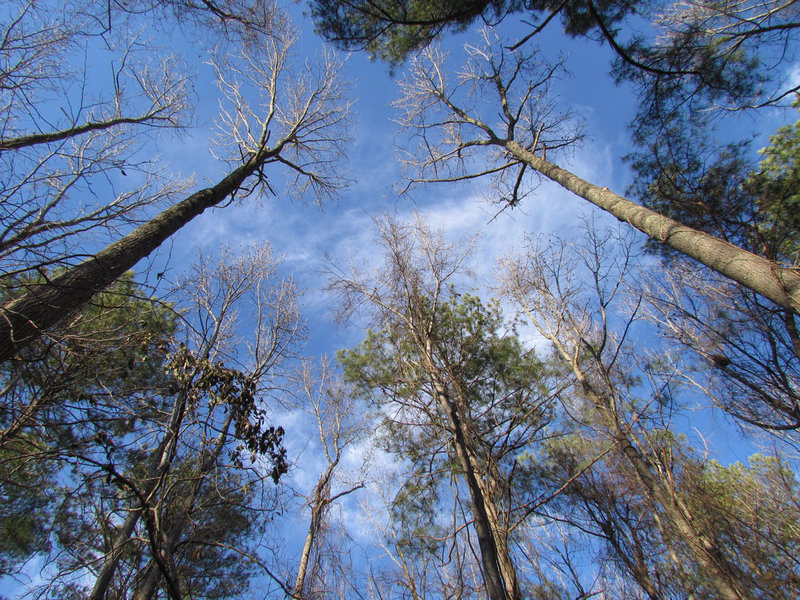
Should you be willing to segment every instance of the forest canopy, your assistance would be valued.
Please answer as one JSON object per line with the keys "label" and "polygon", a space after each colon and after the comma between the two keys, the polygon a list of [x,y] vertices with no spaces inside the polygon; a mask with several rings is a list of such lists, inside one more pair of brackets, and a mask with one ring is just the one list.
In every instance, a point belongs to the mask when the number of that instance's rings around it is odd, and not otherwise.
{"label": "forest canopy", "polygon": [[355,0],[282,5],[271,0],[9,1],[0,8],[0,567],[3,598],[122,600],[257,598],[326,599],[788,599],[800,596],[800,143],[797,5],[775,0],[620,1],[616,0]]}

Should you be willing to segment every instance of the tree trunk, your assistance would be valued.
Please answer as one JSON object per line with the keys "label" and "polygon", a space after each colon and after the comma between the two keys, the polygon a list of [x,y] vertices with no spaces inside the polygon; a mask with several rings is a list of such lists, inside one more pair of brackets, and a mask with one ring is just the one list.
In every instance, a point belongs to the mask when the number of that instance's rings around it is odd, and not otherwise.
{"label": "tree trunk", "polygon": [[[508,542],[508,527],[501,519],[497,504],[494,499],[497,495],[499,488],[494,474],[491,469],[487,469],[485,478],[475,477],[482,491],[484,502],[489,523],[495,542],[500,570],[504,581],[507,597],[511,600],[521,600],[522,596],[514,564],[510,554]],[[475,472],[478,473],[480,469],[474,452],[470,452],[470,460]],[[468,446],[474,448],[470,435],[466,432]],[[468,433],[469,428],[465,428]]]}
{"label": "tree trunk", "polygon": [[150,501],[160,486],[171,463],[174,450],[185,411],[186,403],[186,395],[181,392],[174,403],[166,433],[155,454],[156,461],[147,480],[145,487],[138,498],[137,506],[132,508],[112,543],[111,552],[106,557],[93,587],[89,600],[102,600],[105,596],[125,546],[129,542],[137,524],[143,513],[148,507]]}
{"label": "tree trunk", "polygon": [[743,590],[741,583],[743,577],[740,571],[726,559],[716,542],[702,531],[695,527],[692,516],[687,506],[654,473],[654,469],[648,460],[631,441],[626,431],[620,426],[610,402],[586,377],[583,371],[573,365],[573,370],[584,392],[600,414],[622,453],[631,465],[648,494],[663,510],[668,519],[673,523],[704,573],[718,593],[721,600],[745,600],[751,597]]}
{"label": "tree trunk", "polygon": [[[235,410],[229,407],[226,419],[220,429],[219,435],[211,451],[203,454],[197,471],[194,475],[190,490],[182,497],[182,505],[176,511],[172,522],[164,525],[167,531],[156,532],[161,536],[160,545],[168,560],[171,565],[171,558],[179,543],[187,522],[207,476],[213,468],[225,447],[229,430],[234,418]],[[151,558],[146,568],[147,572],[132,596],[133,600],[149,600],[153,598],[158,587],[164,579],[163,565],[159,565],[155,559]],[[177,586],[177,581],[171,582]]]}
{"label": "tree trunk", "polygon": [[302,551],[293,593],[294,598],[298,599],[303,598],[306,577],[311,551],[322,522],[322,518],[325,508],[330,502],[330,495],[329,488],[332,475],[338,461],[331,463],[321,476],[314,490],[314,498],[311,507],[311,518],[307,534]]}
{"label": "tree trunk", "polygon": [[8,360],[20,349],[44,332],[87,304],[93,296],[104,289],[203,211],[216,205],[240,188],[245,179],[257,171],[267,159],[276,154],[279,150],[272,150],[253,156],[243,165],[236,169],[214,186],[200,191],[166,209],[149,221],[85,261],[46,283],[29,289],[24,295],[0,307],[0,361]]}
{"label": "tree trunk", "polygon": [[800,273],[795,269],[785,268],[774,262],[698,230],[694,229],[631,201],[608,190],[590,183],[527,150],[514,141],[506,141],[503,145],[509,153],[535,170],[570,191],[632,226],[654,240],[662,243],[698,261],[724,276],[800,315]]}
{"label": "tree trunk", "polygon": [[485,582],[490,600],[508,600],[501,571],[496,542],[494,538],[486,508],[485,501],[475,473],[470,462],[461,421],[445,387],[437,380],[436,375],[432,374],[433,383],[435,391],[436,399],[447,418],[453,433],[453,440],[459,462],[470,493],[471,507],[476,534],[478,539]]}

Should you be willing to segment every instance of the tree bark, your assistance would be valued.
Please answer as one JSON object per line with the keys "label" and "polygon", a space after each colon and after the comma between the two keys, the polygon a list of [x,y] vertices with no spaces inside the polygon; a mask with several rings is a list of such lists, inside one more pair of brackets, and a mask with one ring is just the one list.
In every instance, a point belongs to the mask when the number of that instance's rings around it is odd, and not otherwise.
{"label": "tree bark", "polygon": [[654,474],[652,466],[648,460],[631,441],[626,431],[620,426],[610,402],[586,377],[582,370],[573,364],[572,368],[584,393],[594,405],[621,451],[634,470],[637,477],[649,495],[663,510],[666,516],[676,527],[706,576],[718,593],[721,600],[746,600],[750,598],[741,585],[742,575],[737,568],[726,559],[716,541],[694,526],[691,513],[685,503]]}
{"label": "tree bark", "polygon": [[46,283],[29,289],[24,295],[0,307],[0,361],[7,360],[41,334],[84,306],[98,293],[104,289],[203,211],[218,204],[241,187],[242,183],[262,166],[266,160],[278,154],[280,149],[273,149],[253,156],[214,186],[197,192],[163,211],[155,217],[85,261]]}
{"label": "tree bark", "polygon": [[632,226],[654,240],[662,243],[698,261],[724,276],[744,286],[795,313],[800,314],[800,272],[796,269],[788,268],[703,232],[684,225],[672,219],[629,200],[604,188],[592,184],[525,149],[515,140],[499,142],[513,156],[561,186]]}
{"label": "tree bark", "polygon": [[500,567],[497,545],[492,530],[486,508],[485,500],[475,473],[470,462],[461,421],[445,387],[432,372],[433,383],[436,399],[447,418],[453,433],[453,440],[459,462],[463,470],[463,475],[470,493],[471,505],[475,530],[478,539],[485,582],[490,600],[509,600]]}
{"label": "tree bark", "polygon": [[[508,547],[508,527],[502,522],[495,499],[499,488],[497,481],[491,469],[487,469],[484,478],[476,477],[477,482],[482,491],[484,502],[489,524],[494,538],[497,551],[498,562],[503,579],[507,596],[511,600],[521,600],[522,596],[514,564]],[[472,450],[469,454],[471,465],[477,474],[480,470],[475,453]],[[470,429],[465,426],[465,435],[469,447],[474,449],[474,444],[469,433]]]}

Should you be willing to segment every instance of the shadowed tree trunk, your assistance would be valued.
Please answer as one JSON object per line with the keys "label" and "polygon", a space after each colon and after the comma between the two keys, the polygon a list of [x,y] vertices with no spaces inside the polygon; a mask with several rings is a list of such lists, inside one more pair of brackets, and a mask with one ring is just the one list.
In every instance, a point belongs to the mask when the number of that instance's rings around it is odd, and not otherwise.
{"label": "shadowed tree trunk", "polygon": [[[287,72],[290,47],[294,40],[290,25],[284,22],[284,31],[278,31],[256,50],[242,50],[242,54],[229,53],[213,61],[222,94],[237,108],[221,118],[239,165],[215,185],[197,192],[163,211],[148,222],[108,246],[93,257],[40,285],[32,285],[19,297],[0,307],[0,361],[7,360],[31,341],[84,306],[91,298],[156,249],[163,242],[207,209],[218,205],[238,192],[245,197],[260,184],[270,189],[263,171],[270,164],[279,163],[288,169],[299,195],[309,188],[320,201],[348,183],[337,166],[343,152],[349,106],[344,99],[345,85],[338,75],[339,63],[327,57],[303,70]],[[263,101],[258,111],[250,106],[243,94],[254,90]],[[249,178],[253,185],[244,186]]]}
{"label": "shadowed tree trunk", "polygon": [[22,296],[0,307],[0,360],[8,360],[19,350],[44,332],[83,307],[96,294],[111,284],[140,260],[146,257],[164,241],[205,210],[218,204],[241,187],[242,183],[275,153],[271,151],[252,158],[213,187],[198,192],[162,212],[150,221],[107,247],[96,255],[46,283],[31,288]]}

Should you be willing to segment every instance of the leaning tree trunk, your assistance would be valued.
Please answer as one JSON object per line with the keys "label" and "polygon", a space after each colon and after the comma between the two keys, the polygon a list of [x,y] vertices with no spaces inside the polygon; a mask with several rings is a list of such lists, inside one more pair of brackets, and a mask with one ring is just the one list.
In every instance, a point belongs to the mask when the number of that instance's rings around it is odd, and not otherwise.
{"label": "leaning tree trunk", "polygon": [[[476,477],[477,482],[482,492],[487,516],[490,528],[493,534],[497,551],[498,561],[507,596],[511,600],[520,600],[522,596],[516,572],[516,568],[510,553],[508,540],[509,536],[509,528],[501,517],[496,499],[500,487],[493,471],[490,467],[485,472],[484,477]],[[479,473],[481,469],[476,455],[474,451],[468,454],[474,472]],[[464,427],[468,446],[474,450],[475,446],[472,440],[469,426]]]}
{"label": "leaning tree trunk", "polygon": [[698,261],[719,273],[782,306],[800,314],[800,273],[795,269],[788,268],[703,232],[684,225],[672,219],[629,200],[604,188],[592,184],[525,149],[514,140],[501,143],[509,153],[535,170],[570,191],[632,226],[654,240],[662,243]]}
{"label": "leaning tree trunk", "polygon": [[43,333],[86,305],[95,295],[104,289],[203,211],[218,204],[240,188],[243,182],[275,154],[276,150],[268,150],[253,156],[214,186],[200,191],[166,209],[149,221],[85,261],[44,284],[33,287],[20,297],[0,307],[0,361],[11,359],[15,353]]}
{"label": "leaning tree trunk", "polygon": [[714,539],[696,526],[696,521],[685,503],[657,477],[651,463],[632,442],[627,432],[620,424],[609,399],[588,380],[582,370],[573,364],[573,371],[583,391],[592,403],[609,429],[613,439],[633,469],[650,498],[660,505],[666,516],[675,526],[700,567],[722,600],[748,600],[751,596],[743,589],[742,582],[744,577],[740,570],[726,558],[722,550]]}

